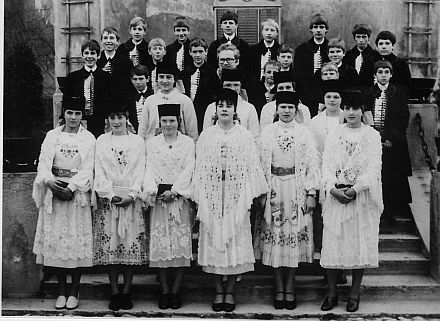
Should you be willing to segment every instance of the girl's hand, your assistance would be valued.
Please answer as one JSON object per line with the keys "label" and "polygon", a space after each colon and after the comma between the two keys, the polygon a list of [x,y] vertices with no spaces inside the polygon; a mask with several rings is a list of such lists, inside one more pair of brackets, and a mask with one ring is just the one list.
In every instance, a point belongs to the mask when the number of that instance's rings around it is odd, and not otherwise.
{"label": "girl's hand", "polygon": [[344,193],[350,188],[345,187],[345,188],[338,189],[336,188],[332,188],[330,192],[339,202],[343,204],[347,204],[353,200],[353,199],[349,197]]}
{"label": "girl's hand", "polygon": [[133,203],[134,203],[134,201],[133,197],[129,196],[123,198],[118,202],[113,203],[117,206],[120,206],[125,207]]}
{"label": "girl's hand", "polygon": [[161,200],[166,203],[174,201],[174,200],[177,196],[178,195],[174,192],[169,190],[167,190],[158,197],[159,200]]}
{"label": "girl's hand", "polygon": [[316,198],[310,195],[306,197],[305,208],[305,214],[312,213],[316,206]]}

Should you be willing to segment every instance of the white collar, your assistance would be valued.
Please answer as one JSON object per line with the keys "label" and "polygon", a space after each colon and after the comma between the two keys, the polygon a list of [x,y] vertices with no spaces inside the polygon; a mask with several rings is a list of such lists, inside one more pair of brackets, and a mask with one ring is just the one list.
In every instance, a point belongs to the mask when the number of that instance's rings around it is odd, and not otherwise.
{"label": "white collar", "polygon": [[389,83],[385,84],[387,85],[382,85],[379,83],[377,83],[378,86],[381,91],[383,91],[387,90],[387,89],[389,85]]}
{"label": "white collar", "polygon": [[234,34],[230,35],[228,35],[224,34],[224,36],[228,41],[232,41],[236,36],[235,32]]}
{"label": "white collar", "polygon": [[315,44],[320,45],[324,43],[325,39],[324,37],[320,42],[317,42],[315,38],[313,38],[313,39],[315,43]]}
{"label": "white collar", "polygon": [[142,41],[142,40],[138,42],[135,42],[133,38],[132,37],[132,42],[135,46],[139,45]]}
{"label": "white collar", "polygon": [[90,71],[95,72],[97,68],[97,67],[96,63],[93,68],[89,68],[88,66],[84,66],[84,67],[87,72],[92,72]]}
{"label": "white collar", "polygon": [[268,43],[264,40],[264,45],[265,43],[266,48],[272,48],[274,45],[275,41],[273,40],[270,44],[266,44]]}
{"label": "white collar", "polygon": [[114,51],[112,55],[110,55],[106,52],[104,51],[105,56],[107,60],[109,59],[113,59],[115,55],[116,51]]}

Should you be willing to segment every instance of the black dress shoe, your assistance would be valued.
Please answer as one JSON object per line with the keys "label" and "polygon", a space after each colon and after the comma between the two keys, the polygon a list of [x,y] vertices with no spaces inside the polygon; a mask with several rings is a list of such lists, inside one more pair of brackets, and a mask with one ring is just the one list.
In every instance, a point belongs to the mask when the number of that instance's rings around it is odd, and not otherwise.
{"label": "black dress shoe", "polygon": [[179,309],[181,307],[182,303],[182,299],[180,294],[179,293],[173,294],[175,293],[171,293],[170,302],[170,307],[173,309]]}
{"label": "black dress shoe", "polygon": [[296,296],[291,292],[286,292],[285,294],[293,295],[294,299],[293,301],[284,300],[285,304],[285,308],[288,310],[293,310],[297,307],[297,303]]}
{"label": "black dress shoe", "polygon": [[346,311],[349,312],[355,312],[359,309],[359,305],[360,297],[356,298],[349,298],[348,303],[347,301]]}
{"label": "black dress shoe", "polygon": [[324,300],[324,301],[321,306],[321,310],[324,311],[328,311],[334,309],[332,308],[338,305],[338,296],[332,297],[327,296]]}
{"label": "black dress shoe", "polygon": [[283,294],[283,298],[284,296],[284,292],[282,291],[277,291],[275,295],[274,302],[274,308],[277,309],[283,309],[285,307],[285,303],[284,299],[281,300],[277,300],[277,294]]}
{"label": "black dress shoe", "polygon": [[109,309],[114,311],[118,311],[121,307],[121,295],[122,294],[118,293],[114,295],[111,295],[109,306]]}
{"label": "black dress shoe", "polygon": [[[236,304],[234,303],[230,303],[224,302],[223,305],[223,311],[228,312],[233,312],[235,310],[236,306]],[[233,298],[234,293],[226,292],[225,295],[231,295]]]}
{"label": "black dress shoe", "polygon": [[162,309],[168,309],[170,306],[170,297],[169,293],[161,293],[159,301],[159,308]]}
{"label": "black dress shoe", "polygon": [[124,310],[129,310],[133,308],[133,304],[132,302],[130,293],[126,293],[128,294],[122,294],[121,297],[120,304],[120,308]]}
{"label": "black dress shoe", "polygon": [[[224,308],[224,302],[221,302],[217,303],[212,303],[212,308],[214,312],[219,312],[223,310]],[[216,295],[223,295],[225,294],[221,292],[217,292]]]}

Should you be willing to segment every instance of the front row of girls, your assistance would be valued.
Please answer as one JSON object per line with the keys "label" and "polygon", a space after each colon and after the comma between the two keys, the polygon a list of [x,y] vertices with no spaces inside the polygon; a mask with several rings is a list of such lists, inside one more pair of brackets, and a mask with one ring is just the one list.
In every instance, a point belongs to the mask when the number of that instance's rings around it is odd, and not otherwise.
{"label": "front row of girls", "polygon": [[[59,294],[55,305],[57,309],[75,309],[79,303],[80,268],[100,264],[107,268],[111,287],[110,310],[130,309],[133,305],[130,295],[134,266],[147,264],[158,269],[160,285],[159,307],[178,309],[182,303],[181,283],[185,269],[190,265],[193,217],[189,199],[197,205],[197,218],[200,222],[198,263],[205,272],[213,275],[215,290],[212,310],[232,312],[235,308],[235,285],[238,275],[254,270],[255,259],[261,259],[263,264],[273,268],[275,279],[274,308],[296,309],[297,303],[295,292],[295,272],[299,263],[313,261],[313,238],[312,213],[318,202],[322,203],[323,237],[320,264],[327,270],[328,292],[320,309],[328,311],[338,304],[336,281],[338,269],[353,269],[353,281],[346,309],[352,312],[359,308],[360,290],[364,269],[378,267],[378,245],[379,221],[383,208],[381,179],[382,145],[384,150],[384,166],[393,160],[393,148],[404,149],[403,136],[392,127],[404,123],[406,115],[392,102],[403,93],[388,83],[393,69],[389,62],[383,61],[374,65],[378,84],[365,94],[368,98],[365,112],[358,92],[343,92],[339,80],[328,80],[323,88],[322,95],[325,109],[306,126],[298,121],[299,101],[297,94],[290,90],[280,90],[275,96],[274,120],[262,129],[259,149],[252,133],[241,125],[237,114],[240,98],[236,91],[226,88],[217,90],[212,125],[203,130],[195,147],[194,140],[181,132],[182,105],[168,101],[157,106],[160,133],[145,141],[128,130],[127,120],[130,116],[124,104],[110,103],[106,106],[106,118],[111,129],[97,139],[80,124],[85,112],[85,99],[64,97],[63,106],[65,124],[49,131],[42,145],[33,197],[39,210],[34,249],[38,263],[55,268],[59,286]],[[253,201],[264,208],[260,232],[253,241],[249,217]],[[72,286],[67,289],[66,274],[72,275]],[[122,272],[125,284],[119,288],[118,277]],[[387,97],[381,100],[383,90]]]}

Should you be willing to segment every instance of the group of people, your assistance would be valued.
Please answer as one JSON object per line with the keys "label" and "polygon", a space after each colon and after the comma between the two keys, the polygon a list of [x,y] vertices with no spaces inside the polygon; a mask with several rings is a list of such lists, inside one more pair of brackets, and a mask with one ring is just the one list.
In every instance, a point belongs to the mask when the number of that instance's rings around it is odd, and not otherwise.
{"label": "group of people", "polygon": [[[368,45],[372,27],[357,24],[352,31],[357,46],[347,52],[341,38],[327,40],[328,22],[321,14],[313,15],[310,24],[311,39],[294,50],[277,42],[279,24],[271,18],[262,23],[263,40],[251,47],[236,35],[238,19],[234,12],[226,11],[220,21],[224,36],[208,45],[204,39],[188,39],[190,28],[184,17],[177,17],[174,26],[175,42],[167,46],[160,37],[145,42],[146,23],[138,16],[130,22],[131,39],[121,45],[115,28],[105,27],[101,37],[103,52],[96,40],[86,41],[81,48],[85,67],[68,75],[63,97],[60,126],[48,132],[42,146],[33,193],[39,212],[34,248],[38,263],[55,268],[60,292],[55,304],[56,309],[74,309],[78,306],[81,267],[100,265],[107,268],[111,290],[109,309],[132,309],[131,288],[135,265],[148,265],[157,268],[160,286],[159,307],[178,309],[182,304],[181,282],[192,258],[193,229],[198,224],[197,264],[214,278],[215,293],[212,310],[232,312],[235,308],[235,288],[238,275],[254,270],[256,259],[273,268],[275,281],[274,308],[296,309],[295,272],[299,263],[312,263],[315,248],[321,251],[320,265],[327,271],[328,292],[320,308],[326,312],[338,304],[337,282],[340,269],[353,269],[353,281],[346,309],[353,312],[359,308],[360,290],[364,269],[377,267],[379,223],[382,212],[392,214],[396,209],[395,197],[407,205],[411,198],[407,178],[411,174],[406,137],[409,114],[407,100],[411,79],[408,66],[391,52],[397,39],[390,31],[381,31],[376,38],[377,52]],[[72,284],[68,290],[66,274],[71,274]],[[122,272],[124,280],[122,288],[117,281]]]}

